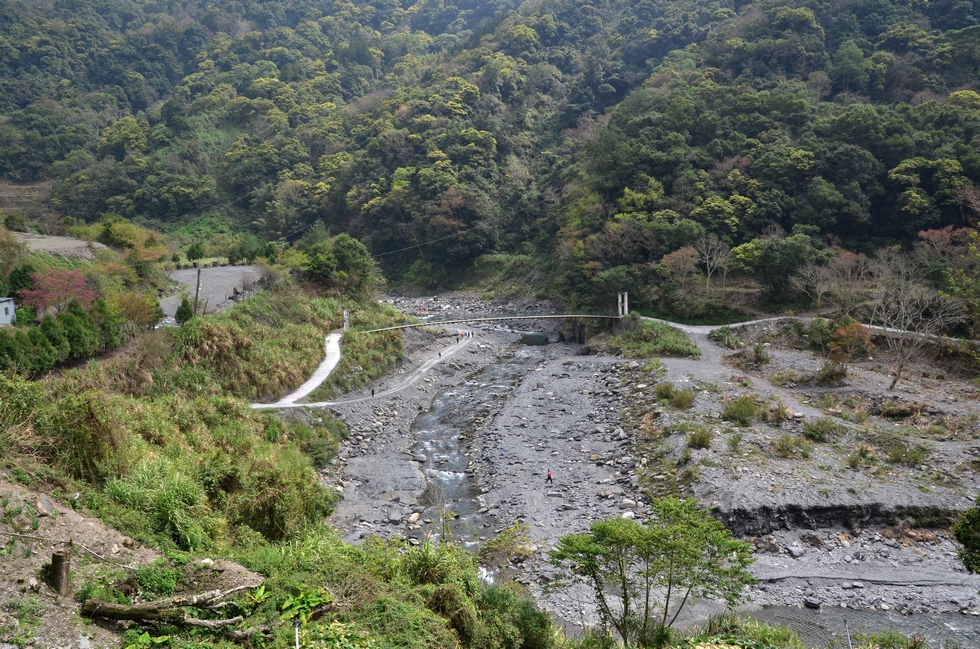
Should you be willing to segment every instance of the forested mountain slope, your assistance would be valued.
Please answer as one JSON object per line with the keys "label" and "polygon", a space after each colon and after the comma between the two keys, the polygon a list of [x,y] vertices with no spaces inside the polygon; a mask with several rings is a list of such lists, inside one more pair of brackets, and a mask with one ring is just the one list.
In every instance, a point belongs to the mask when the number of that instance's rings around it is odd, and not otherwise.
{"label": "forested mountain slope", "polygon": [[483,253],[533,254],[552,261],[553,276],[568,297],[586,303],[611,289],[645,282],[654,261],[712,232],[730,245],[749,243],[778,226],[808,250],[836,241],[856,250],[912,241],[920,230],[973,224],[980,209],[980,24],[980,0],[803,0],[796,2],[553,0],[538,1],[288,0],[284,2],[84,0],[2,1],[0,9],[0,175],[11,181],[59,180],[50,208],[88,222],[113,214],[161,226],[194,220],[231,223],[264,239],[296,240],[316,221],[361,238],[379,258],[388,277],[427,283],[449,282]]}

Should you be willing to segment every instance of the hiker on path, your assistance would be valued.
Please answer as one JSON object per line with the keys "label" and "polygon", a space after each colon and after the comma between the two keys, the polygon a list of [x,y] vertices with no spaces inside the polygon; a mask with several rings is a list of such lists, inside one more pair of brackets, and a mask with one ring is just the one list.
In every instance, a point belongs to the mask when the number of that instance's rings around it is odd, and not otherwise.
{"label": "hiker on path", "polygon": [[372,398],[376,397],[375,396],[375,390],[376,389],[372,388],[371,393]]}
{"label": "hiker on path", "polygon": [[549,469],[547,473],[546,483],[550,483],[553,484],[553,478],[552,471]]}

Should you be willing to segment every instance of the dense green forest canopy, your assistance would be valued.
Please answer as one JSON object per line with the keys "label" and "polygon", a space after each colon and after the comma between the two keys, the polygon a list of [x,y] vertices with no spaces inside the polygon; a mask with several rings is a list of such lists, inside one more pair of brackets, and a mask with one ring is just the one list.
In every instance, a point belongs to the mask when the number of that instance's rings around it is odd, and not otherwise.
{"label": "dense green forest canopy", "polygon": [[709,234],[731,247],[768,241],[779,231],[798,237],[787,245],[816,253],[831,244],[865,252],[885,244],[909,244],[921,230],[972,226],[980,213],[980,0],[625,1],[326,0],[145,2],[136,0],[4,1],[0,5],[0,176],[15,183],[57,179],[50,209],[86,223],[117,215],[163,229],[202,220],[267,240],[296,241],[318,220],[333,232],[347,231],[368,245],[390,279],[427,284],[449,283],[483,254],[504,253],[548,260],[556,286],[572,299],[586,304],[613,289],[646,283],[656,262]]}

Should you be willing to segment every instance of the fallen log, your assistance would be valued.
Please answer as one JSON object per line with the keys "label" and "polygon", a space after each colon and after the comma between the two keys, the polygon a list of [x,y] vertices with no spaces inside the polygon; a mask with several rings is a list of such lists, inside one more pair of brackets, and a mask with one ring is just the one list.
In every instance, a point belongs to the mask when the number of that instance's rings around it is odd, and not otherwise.
{"label": "fallen log", "polygon": [[225,591],[216,590],[194,595],[180,595],[160,600],[129,605],[123,605],[96,599],[86,599],[82,605],[82,614],[87,617],[99,617],[118,620],[163,621],[168,623],[214,629],[218,629],[243,622],[243,616],[220,620],[207,620],[191,617],[182,607],[190,607],[211,610],[220,608],[227,604],[224,599],[234,593],[254,586],[245,585]]}

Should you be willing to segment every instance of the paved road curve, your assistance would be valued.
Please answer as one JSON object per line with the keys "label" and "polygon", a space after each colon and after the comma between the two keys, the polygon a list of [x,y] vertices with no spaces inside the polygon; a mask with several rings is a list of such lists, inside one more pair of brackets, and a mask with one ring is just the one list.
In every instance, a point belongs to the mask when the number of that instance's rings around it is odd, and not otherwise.
{"label": "paved road curve", "polygon": [[316,370],[313,376],[296,391],[274,403],[268,404],[252,403],[252,409],[261,409],[307,407],[327,407],[347,403],[356,403],[394,394],[418,382],[428,370],[441,362],[448,360],[460,350],[468,346],[474,340],[472,336],[461,339],[461,343],[442,348],[437,355],[430,358],[409,373],[400,381],[390,388],[374,395],[331,401],[307,403],[295,403],[300,399],[306,396],[326,380],[339,361],[341,356],[339,343],[341,334],[331,334],[327,339],[327,357]]}

